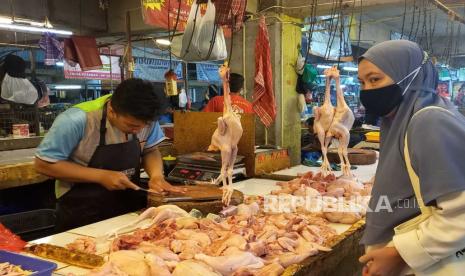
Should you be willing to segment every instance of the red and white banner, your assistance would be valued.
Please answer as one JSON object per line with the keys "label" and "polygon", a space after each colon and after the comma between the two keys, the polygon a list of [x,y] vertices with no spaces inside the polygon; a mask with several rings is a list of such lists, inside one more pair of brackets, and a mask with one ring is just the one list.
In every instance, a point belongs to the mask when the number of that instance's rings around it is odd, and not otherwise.
{"label": "red and white banner", "polygon": [[[191,7],[194,0],[142,0],[142,10],[145,24],[160,27],[164,29],[168,29],[173,30],[175,26],[179,10],[179,19],[177,27],[177,31],[184,31],[188,18]],[[179,9],[179,1],[181,1],[181,8]],[[202,9],[202,15],[204,12],[205,8]],[[168,18],[168,10],[169,12],[169,21]]]}
{"label": "red and white banner", "polygon": [[[104,80],[119,80],[121,77],[121,70],[119,64],[119,57],[111,56],[113,57],[101,55],[100,57],[103,65],[103,68],[99,70],[82,71],[78,63],[74,68],[65,61],[64,64],[64,75],[66,79],[81,79]],[[111,66],[109,65],[111,60]],[[111,72],[109,71],[111,67]]]}

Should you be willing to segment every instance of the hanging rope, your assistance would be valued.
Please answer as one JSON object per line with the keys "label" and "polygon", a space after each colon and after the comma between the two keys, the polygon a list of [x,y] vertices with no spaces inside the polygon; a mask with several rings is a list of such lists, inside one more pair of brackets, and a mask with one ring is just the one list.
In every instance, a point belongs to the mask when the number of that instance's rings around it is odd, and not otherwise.
{"label": "hanging rope", "polygon": [[360,45],[362,30],[362,25],[363,7],[363,0],[360,0],[360,11],[359,22],[358,35],[358,39],[356,53],[356,58],[358,61],[359,57]]}
{"label": "hanging rope", "polygon": [[414,27],[415,17],[416,0],[414,0],[413,5],[412,19],[411,23],[410,30],[408,37],[409,40],[411,40],[413,32]]}
{"label": "hanging rope", "polygon": [[173,40],[176,33],[179,22],[181,9],[182,0],[178,0],[178,10],[176,20],[174,27],[173,32],[170,38],[169,39],[171,43],[172,41]]}
{"label": "hanging rope", "polygon": [[405,0],[404,5],[404,10],[402,22],[401,35],[401,39],[403,39],[404,34],[404,30],[406,18],[407,8],[407,0]]}
{"label": "hanging rope", "polygon": [[300,71],[304,68],[308,61],[309,55],[310,50],[313,36],[314,29],[316,24],[316,13],[317,5],[316,0],[313,0],[311,7],[311,11],[310,13],[311,17],[311,21],[309,29],[309,33],[307,35],[307,44],[305,58],[304,64],[301,66],[303,67],[298,70]]}
{"label": "hanging rope", "polygon": [[190,37],[189,40],[188,44],[186,48],[186,51],[182,57],[183,58],[188,54],[193,37],[195,31],[197,18],[199,10],[199,5],[197,5],[195,12],[195,14],[193,22],[193,29]]}
{"label": "hanging rope", "polygon": [[236,23],[235,20],[234,16],[232,16],[231,23],[231,38],[230,49],[230,53],[228,61],[228,66],[229,64],[230,66],[233,53],[234,36],[234,28]]}

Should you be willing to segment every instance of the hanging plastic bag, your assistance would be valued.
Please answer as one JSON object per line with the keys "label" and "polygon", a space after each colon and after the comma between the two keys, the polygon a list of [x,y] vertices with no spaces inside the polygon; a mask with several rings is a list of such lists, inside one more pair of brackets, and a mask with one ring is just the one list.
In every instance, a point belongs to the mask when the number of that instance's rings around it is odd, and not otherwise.
{"label": "hanging plastic bag", "polygon": [[6,74],[2,83],[1,96],[3,99],[17,103],[23,104],[27,104],[31,105],[35,103],[38,99],[38,94],[37,90],[33,85],[28,79],[10,77],[9,74]]}
{"label": "hanging plastic bag", "polygon": [[223,60],[227,58],[227,49],[224,35],[223,31],[221,27],[215,24],[216,13],[216,9],[214,4],[209,0],[207,5],[207,9],[200,23],[199,28],[197,35],[197,39],[194,41],[194,45],[197,47],[198,53],[202,60]]}
{"label": "hanging plastic bag", "polygon": [[[182,59],[188,61],[193,61],[200,60],[197,49],[196,44],[198,36],[199,27],[202,20],[200,5],[197,4],[196,1],[193,1],[185,29],[184,33],[182,37],[175,37],[172,44],[173,44],[172,51]],[[178,55],[178,51],[175,47],[180,44],[182,40],[181,48]]]}
{"label": "hanging plastic bag", "polygon": [[186,92],[184,88],[182,88],[180,93],[179,94],[179,107],[182,108],[186,108],[186,107],[188,103],[188,98]]}
{"label": "hanging plastic bag", "polygon": [[311,84],[315,82],[317,78],[318,72],[316,69],[316,68],[309,64],[304,65],[304,69],[302,77],[302,81],[307,84]]}
{"label": "hanging plastic bag", "polygon": [[304,70],[305,66],[305,57],[303,57],[299,50],[299,52],[295,67],[295,70],[298,75],[303,75]]}

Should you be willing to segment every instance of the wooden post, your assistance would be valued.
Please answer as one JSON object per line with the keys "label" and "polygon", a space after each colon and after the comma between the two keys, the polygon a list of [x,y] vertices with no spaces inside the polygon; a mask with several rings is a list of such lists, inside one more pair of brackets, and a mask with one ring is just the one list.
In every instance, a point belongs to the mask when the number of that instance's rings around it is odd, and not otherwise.
{"label": "wooden post", "polygon": [[125,61],[126,67],[126,78],[132,78],[133,76],[133,66],[134,66],[133,62],[132,51],[131,32],[130,12],[131,11],[127,11],[126,14],[126,32],[127,44],[126,63]]}

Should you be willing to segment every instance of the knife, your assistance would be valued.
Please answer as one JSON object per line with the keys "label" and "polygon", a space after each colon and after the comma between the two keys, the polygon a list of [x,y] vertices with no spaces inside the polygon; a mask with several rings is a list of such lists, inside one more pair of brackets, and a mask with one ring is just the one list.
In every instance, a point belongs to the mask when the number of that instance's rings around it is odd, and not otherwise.
{"label": "knife", "polygon": [[158,193],[152,190],[141,188],[137,189],[140,191],[148,192],[146,193],[158,195],[160,196],[163,194],[159,193]]}
{"label": "knife", "polygon": [[166,198],[168,197],[163,198],[162,202],[164,203],[173,202],[193,201],[208,201],[219,200],[222,198],[219,196],[212,196],[198,197],[196,198],[187,196],[185,197],[176,197]]}

